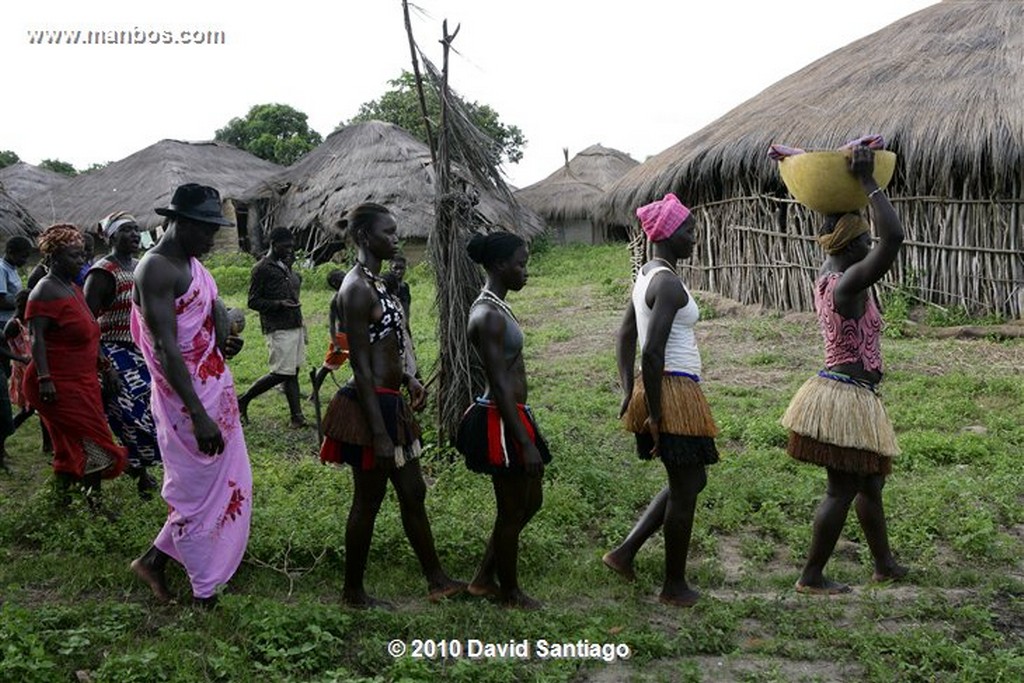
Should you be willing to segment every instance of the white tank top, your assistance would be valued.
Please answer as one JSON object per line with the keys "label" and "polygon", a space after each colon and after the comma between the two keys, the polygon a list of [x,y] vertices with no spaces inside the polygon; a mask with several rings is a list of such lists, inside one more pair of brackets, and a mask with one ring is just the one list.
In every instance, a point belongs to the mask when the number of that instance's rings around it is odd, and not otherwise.
{"label": "white tank top", "polygon": [[[701,361],[694,333],[694,327],[700,316],[698,307],[688,289],[683,285],[688,297],[688,303],[676,312],[665,348],[664,372],[684,372],[699,376],[702,369]],[[651,268],[646,274],[642,271],[638,274],[632,292],[632,300],[636,317],[638,336],[641,351],[646,345],[648,329],[653,312],[646,302],[647,290],[654,275],[662,271],[667,271],[675,275],[674,271],[664,266]]]}

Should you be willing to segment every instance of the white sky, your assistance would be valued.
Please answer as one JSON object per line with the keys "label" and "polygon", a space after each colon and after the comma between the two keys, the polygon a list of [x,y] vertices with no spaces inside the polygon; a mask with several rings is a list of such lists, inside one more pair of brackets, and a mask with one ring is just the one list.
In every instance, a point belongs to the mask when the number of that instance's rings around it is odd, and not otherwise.
{"label": "white sky", "polygon": [[[399,0],[341,0],[319,3],[302,0],[265,4],[186,0],[145,4],[139,1],[24,0],[4,3],[0,42],[4,90],[0,105],[0,149],[11,149],[30,164],[57,157],[82,169],[95,162],[116,161],[163,138],[203,140],[254,104],[280,101],[308,114],[311,126],[326,137],[338,123],[355,115],[360,104],[383,94],[389,81],[411,65]],[[528,141],[523,161],[505,168],[509,181],[520,188],[542,179],[561,166],[563,146],[573,155],[595,142],[624,151],[640,161],[667,148],[785,76],[832,51],[931,4],[934,0],[635,0],[626,2],[567,0],[418,0],[412,17],[416,40],[440,66],[441,21],[462,25],[451,61],[450,84],[468,99],[492,105],[504,122],[520,126]],[[33,45],[28,32],[41,29],[136,30],[207,29],[225,31],[226,45]]]}

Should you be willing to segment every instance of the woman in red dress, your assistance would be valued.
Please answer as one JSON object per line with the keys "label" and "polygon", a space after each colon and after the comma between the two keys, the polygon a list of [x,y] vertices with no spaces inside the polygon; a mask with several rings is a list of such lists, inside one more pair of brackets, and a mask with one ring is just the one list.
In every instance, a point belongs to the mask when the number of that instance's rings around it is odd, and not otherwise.
{"label": "woman in red dress", "polygon": [[[32,290],[26,308],[26,317],[31,335],[32,360],[26,371],[23,389],[30,405],[38,411],[53,440],[53,466],[59,480],[65,488],[77,482],[88,492],[98,492],[100,479],[117,477],[126,464],[126,450],[114,442],[103,409],[99,377],[99,326],[86,303],[81,289],[72,282],[85,261],[82,233],[74,226],[59,223],[45,230],[39,239],[39,249],[51,264],[49,271]],[[105,378],[116,384],[117,376]]]}

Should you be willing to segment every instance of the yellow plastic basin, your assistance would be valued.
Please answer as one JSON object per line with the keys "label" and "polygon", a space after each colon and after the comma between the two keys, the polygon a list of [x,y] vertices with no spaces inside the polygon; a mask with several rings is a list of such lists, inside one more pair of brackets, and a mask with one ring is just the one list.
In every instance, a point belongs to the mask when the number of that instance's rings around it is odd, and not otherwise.
{"label": "yellow plastic basin", "polygon": [[[859,183],[849,170],[850,151],[830,150],[809,152],[785,158],[779,162],[780,175],[788,190],[797,201],[815,211],[826,214],[840,213],[857,211],[867,205],[869,200]],[[895,169],[896,154],[886,150],[876,150],[874,154],[874,164],[873,177],[880,187],[885,188],[891,180]]]}

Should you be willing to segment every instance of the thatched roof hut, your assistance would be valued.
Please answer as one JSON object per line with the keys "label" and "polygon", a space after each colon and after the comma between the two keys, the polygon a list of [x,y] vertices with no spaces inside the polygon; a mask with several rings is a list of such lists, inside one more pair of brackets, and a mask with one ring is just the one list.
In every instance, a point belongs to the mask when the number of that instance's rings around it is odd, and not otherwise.
{"label": "thatched roof hut", "polygon": [[629,222],[605,223],[595,216],[595,211],[606,189],[639,164],[626,153],[596,144],[583,150],[570,160],[567,149],[563,150],[566,158],[564,165],[546,178],[516,192],[516,198],[544,218],[560,242],[600,243],[612,238],[625,235],[618,228],[629,226]]}
{"label": "thatched roof hut", "polygon": [[[218,188],[229,215],[236,210],[233,204],[245,188],[280,171],[281,167],[223,142],[189,142],[165,139],[116,162],[73,178],[63,185],[32,195],[25,203],[38,221],[48,224],[59,221],[70,222],[89,230],[101,219],[113,211],[124,210],[135,215],[142,230],[153,230],[162,224],[163,218],[155,213],[154,209],[168,204],[176,187],[185,183],[194,182]],[[220,249],[238,249],[240,228],[244,235],[245,226],[240,222],[238,227],[219,230],[217,244]]]}
{"label": "thatched roof hut", "polygon": [[[324,142],[281,173],[253,185],[243,196],[249,207],[251,224],[256,225],[255,211],[263,235],[274,227],[289,227],[296,235],[298,244],[311,252],[337,235],[334,226],[345,210],[370,200],[387,206],[396,217],[400,238],[426,239],[435,225],[434,202],[435,177],[429,147],[398,126],[380,121],[370,121],[347,126],[329,135]],[[480,193],[478,211],[487,220],[528,237],[538,234],[544,230],[543,220],[528,210],[510,206],[486,193]]]}
{"label": "thatched roof hut", "polygon": [[21,235],[33,239],[41,230],[40,226],[24,207],[0,186],[0,243],[5,243],[10,237]]}
{"label": "thatched roof hut", "polygon": [[10,196],[19,201],[24,201],[33,195],[49,189],[58,187],[70,181],[69,177],[44,168],[20,161],[16,163],[0,169],[0,183]]}
{"label": "thatched roof hut", "polygon": [[821,257],[812,239],[820,218],[790,201],[775,166],[765,155],[769,143],[782,143],[812,149],[832,148],[865,133],[881,133],[900,158],[889,194],[907,229],[907,241],[892,281],[910,287],[921,300],[1019,316],[1024,308],[1024,263],[1021,259],[1024,193],[1024,1],[999,2],[962,0],[943,2],[917,12],[824,57],[775,84],[697,132],[634,169],[610,189],[602,208],[608,220],[626,220],[635,207],[672,190],[686,203],[698,207],[705,227],[691,278],[695,286],[711,289],[745,302],[760,302],[779,308],[810,308],[810,279]]}

